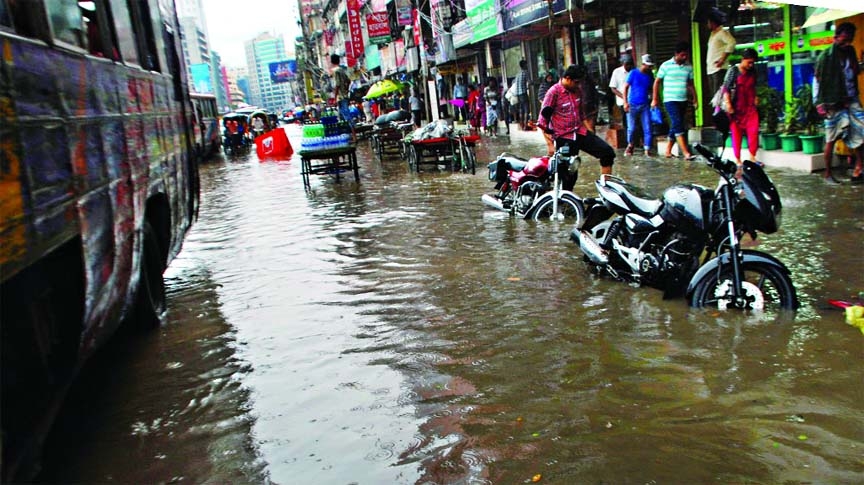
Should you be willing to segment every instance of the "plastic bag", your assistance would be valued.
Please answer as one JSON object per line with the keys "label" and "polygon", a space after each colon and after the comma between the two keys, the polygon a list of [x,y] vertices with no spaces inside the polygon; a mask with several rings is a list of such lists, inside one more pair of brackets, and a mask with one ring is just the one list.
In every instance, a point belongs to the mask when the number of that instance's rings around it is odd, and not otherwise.
{"label": "plastic bag", "polygon": [[650,110],[650,115],[651,123],[660,125],[664,124],[663,115],[661,109],[658,107],[652,107]]}

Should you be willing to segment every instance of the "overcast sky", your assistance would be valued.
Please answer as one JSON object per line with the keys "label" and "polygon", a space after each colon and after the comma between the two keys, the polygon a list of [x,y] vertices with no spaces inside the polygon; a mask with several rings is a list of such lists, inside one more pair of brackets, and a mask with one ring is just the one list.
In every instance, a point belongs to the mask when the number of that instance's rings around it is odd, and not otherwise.
{"label": "overcast sky", "polygon": [[246,67],[244,43],[262,32],[270,32],[276,35],[282,34],[288,50],[293,51],[294,38],[300,34],[300,28],[297,22],[299,18],[297,0],[203,0],[211,49],[216,51],[221,57],[223,65],[230,67]]}

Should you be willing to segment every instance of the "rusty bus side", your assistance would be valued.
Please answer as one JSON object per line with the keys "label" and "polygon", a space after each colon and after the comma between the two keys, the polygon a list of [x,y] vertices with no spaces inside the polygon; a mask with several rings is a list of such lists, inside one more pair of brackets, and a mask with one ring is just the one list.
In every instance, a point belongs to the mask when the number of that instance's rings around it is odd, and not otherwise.
{"label": "rusty bus side", "polygon": [[73,0],[31,0],[23,3],[1,0],[3,11],[0,20],[0,113],[0,315],[2,319],[2,474],[4,480],[28,479],[36,468],[43,441],[67,390],[85,361],[126,321],[153,326],[164,320],[165,300],[162,272],[179,251],[198,208],[198,173],[191,138],[192,114],[173,0],[98,0],[90,3]]}

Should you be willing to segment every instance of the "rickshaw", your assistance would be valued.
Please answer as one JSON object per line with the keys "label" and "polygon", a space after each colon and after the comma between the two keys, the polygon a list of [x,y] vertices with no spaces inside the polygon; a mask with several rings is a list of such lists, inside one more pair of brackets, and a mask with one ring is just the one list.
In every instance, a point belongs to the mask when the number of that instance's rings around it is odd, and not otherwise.
{"label": "rickshaw", "polygon": [[233,113],[229,113],[224,115],[222,119],[223,131],[222,143],[223,151],[226,155],[233,155],[248,152],[250,144],[245,133],[248,133],[248,118],[245,114]]}
{"label": "rickshaw", "polygon": [[[270,119],[268,115],[265,111],[260,110],[253,112],[250,116],[250,127],[252,131],[252,136],[253,140],[271,129]],[[261,123],[255,121],[260,119]]]}

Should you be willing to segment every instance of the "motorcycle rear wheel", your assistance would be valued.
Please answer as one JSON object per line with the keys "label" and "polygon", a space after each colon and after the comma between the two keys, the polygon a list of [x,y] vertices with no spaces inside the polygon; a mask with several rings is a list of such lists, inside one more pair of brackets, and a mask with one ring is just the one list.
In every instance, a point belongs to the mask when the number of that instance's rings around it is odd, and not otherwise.
{"label": "motorcycle rear wheel", "polygon": [[[789,310],[798,308],[797,292],[787,274],[777,267],[758,263],[746,262],[741,265],[743,288],[747,302],[745,310],[765,311]],[[723,270],[718,279],[717,273],[712,272],[704,276],[696,285],[691,298],[690,304],[694,307],[734,307],[729,299],[723,297],[731,293],[732,269],[728,268]]]}
{"label": "motorcycle rear wheel", "polygon": [[[563,219],[577,227],[584,222],[584,209],[581,201],[571,196],[565,196],[559,197],[558,204],[558,211],[560,215],[563,215]],[[546,221],[551,218],[553,211],[553,199],[550,198],[540,203],[534,210],[531,217],[535,221]]]}

